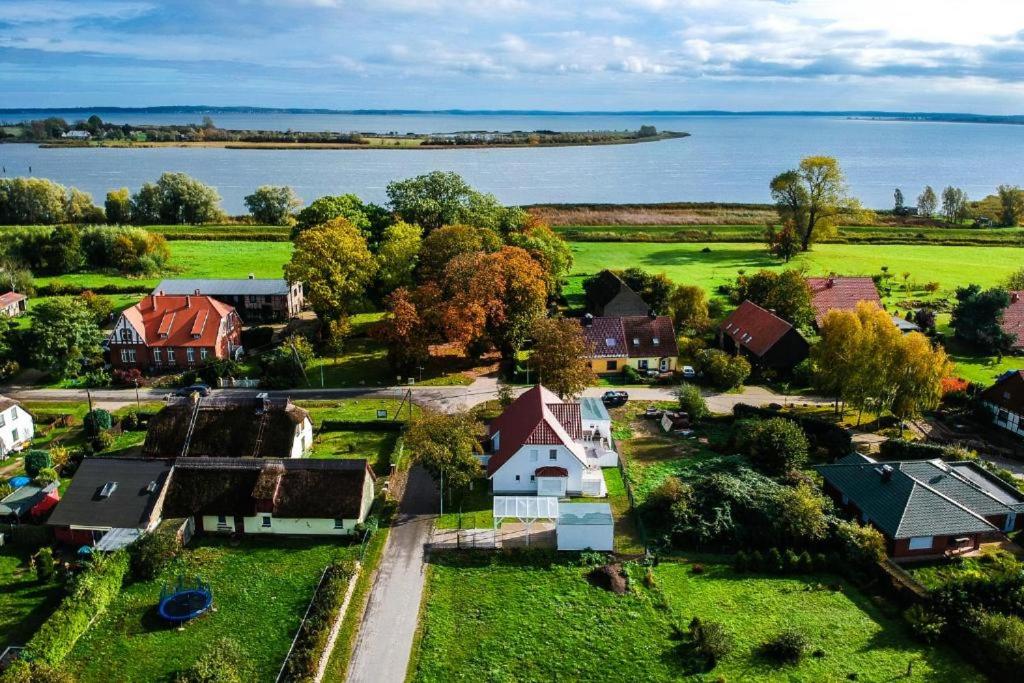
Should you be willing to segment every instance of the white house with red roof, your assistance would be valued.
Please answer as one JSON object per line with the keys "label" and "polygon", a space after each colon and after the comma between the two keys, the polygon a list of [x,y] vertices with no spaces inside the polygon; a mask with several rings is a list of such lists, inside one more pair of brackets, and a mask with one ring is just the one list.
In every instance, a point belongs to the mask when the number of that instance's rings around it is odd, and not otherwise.
{"label": "white house with red roof", "polygon": [[490,448],[484,460],[494,495],[586,496],[603,497],[607,492],[601,468],[617,466],[619,457],[611,447],[611,419],[600,400],[585,398],[580,401],[565,402],[544,387],[536,385],[522,394],[489,426]]}
{"label": "white house with red roof", "polygon": [[172,296],[158,294],[148,296],[121,314],[109,338],[111,364],[116,368],[137,368],[141,370],[183,370],[219,359],[236,358],[241,351],[241,321],[234,308],[209,296],[201,295]]}
{"label": "white house with red roof", "polygon": [[16,317],[26,312],[27,308],[27,297],[23,294],[15,292],[7,292],[0,295],[0,313],[9,317]]}

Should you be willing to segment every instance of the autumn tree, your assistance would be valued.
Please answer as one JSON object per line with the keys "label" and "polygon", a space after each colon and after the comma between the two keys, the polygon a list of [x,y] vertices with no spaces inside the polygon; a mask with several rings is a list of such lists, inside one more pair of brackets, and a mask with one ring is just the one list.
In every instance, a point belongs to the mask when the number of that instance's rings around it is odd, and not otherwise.
{"label": "autumn tree", "polygon": [[[398,288],[385,299],[386,318],[371,330],[372,336],[384,343],[388,351],[388,361],[393,369],[403,372],[410,372],[429,358],[429,346],[431,335],[427,321],[420,313],[417,302],[412,292],[405,288]],[[421,287],[419,292],[421,299],[428,296]],[[430,285],[434,292],[437,292],[436,286]]]}
{"label": "autumn tree", "polygon": [[668,310],[676,329],[691,334],[700,333],[710,324],[708,300],[706,292],[702,287],[694,285],[679,285],[674,288],[668,298]]}
{"label": "autumn tree", "polygon": [[558,318],[539,318],[534,322],[531,332],[534,342],[530,358],[530,364],[538,373],[539,382],[556,393],[563,399],[580,395],[584,389],[596,380],[588,358],[589,351],[582,329],[577,320]]}
{"label": "autumn tree", "polygon": [[296,239],[291,260],[284,267],[286,279],[292,282],[304,282],[306,299],[322,321],[333,320],[344,316],[359,306],[367,287],[372,281],[377,269],[377,265],[367,246],[366,240],[356,227],[345,218],[336,218],[323,225],[304,230]]}
{"label": "autumn tree", "polygon": [[[443,272],[448,263],[457,256],[484,251],[484,233],[472,226],[464,225],[448,225],[434,230],[422,240],[419,256],[417,275],[420,281],[436,280]],[[501,247],[495,245],[492,251]]]}
{"label": "autumn tree", "polygon": [[938,199],[933,189],[930,185],[925,187],[921,194],[917,197],[917,207],[918,215],[928,218],[932,217],[936,212],[938,205]]}
{"label": "autumn tree", "polygon": [[774,225],[768,224],[765,234],[765,239],[769,253],[781,259],[787,263],[800,252],[800,240],[792,223],[787,223],[778,229]]}
{"label": "autumn tree", "polygon": [[547,225],[531,219],[523,230],[509,233],[506,238],[506,244],[523,248],[541,264],[547,275],[548,292],[554,296],[560,294],[563,282],[570,272],[573,264],[573,255],[566,242]]}
{"label": "autumn tree", "polygon": [[422,229],[418,226],[400,221],[385,229],[375,257],[378,265],[378,279],[380,291],[384,293],[390,292],[400,287],[407,287],[413,285],[413,274],[418,261],[422,240]]}
{"label": "autumn tree", "polygon": [[814,318],[814,314],[811,304],[811,292],[802,271],[790,269],[780,272],[761,270],[749,276],[745,275],[738,276],[735,297],[738,302],[748,300],[768,310],[772,310],[780,317],[797,326],[809,325]]}
{"label": "autumn tree", "polygon": [[431,411],[425,411],[411,422],[404,436],[404,444],[411,454],[414,462],[423,466],[442,487],[442,497],[446,491],[466,491],[474,481],[484,474],[477,456],[481,451],[479,440],[481,433],[478,423],[467,413],[449,414]]}
{"label": "autumn tree", "polygon": [[801,161],[798,168],[777,175],[770,183],[770,191],[780,217],[782,221],[793,225],[799,239],[802,251],[807,251],[811,243],[831,233],[835,228],[837,218],[840,214],[857,208],[856,203],[848,197],[843,173],[836,159],[825,156],[808,156]]}

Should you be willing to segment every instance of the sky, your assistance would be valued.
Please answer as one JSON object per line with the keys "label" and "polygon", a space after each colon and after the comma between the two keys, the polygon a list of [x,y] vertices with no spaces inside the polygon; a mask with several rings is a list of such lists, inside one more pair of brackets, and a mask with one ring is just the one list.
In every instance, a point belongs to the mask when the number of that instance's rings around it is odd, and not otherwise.
{"label": "sky", "polygon": [[0,108],[25,107],[205,105],[332,108],[620,110],[850,110],[923,111],[1024,114],[1024,2],[1018,0],[444,0],[0,0]]}

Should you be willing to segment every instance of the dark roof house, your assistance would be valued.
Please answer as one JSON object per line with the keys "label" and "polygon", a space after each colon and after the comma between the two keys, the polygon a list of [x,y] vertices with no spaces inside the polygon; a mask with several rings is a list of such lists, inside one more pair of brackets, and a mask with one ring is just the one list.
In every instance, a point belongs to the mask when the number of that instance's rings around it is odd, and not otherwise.
{"label": "dark roof house", "polygon": [[978,539],[1016,528],[1018,514],[1024,513],[1024,495],[973,463],[949,463],[939,460],[876,462],[846,458],[834,464],[816,466],[817,470],[843,505],[857,509],[861,521],[875,526],[890,542],[890,552],[895,557],[939,554],[965,538],[977,545]]}
{"label": "dark roof house", "polygon": [[[310,445],[312,428],[308,411],[296,406],[289,399],[249,398],[231,398],[201,398],[197,410],[191,400],[181,400],[166,406],[150,419],[143,451],[148,457],[235,457],[278,458],[297,457]],[[196,418],[190,430],[194,413]]]}
{"label": "dark roof house", "polygon": [[602,270],[588,286],[587,291],[587,311],[596,316],[644,316],[648,314],[650,308],[640,295],[633,290],[616,274],[608,270]]}
{"label": "dark roof house", "polygon": [[644,315],[640,316],[608,317],[584,317],[581,322],[585,339],[591,351],[591,358],[659,358],[663,357],[676,358],[678,354],[678,347],[671,319],[667,316],[656,316]]}
{"label": "dark roof house", "polygon": [[741,351],[750,357],[753,364],[769,368],[784,369],[792,368],[806,358],[809,353],[809,344],[800,333],[791,324],[769,311],[749,301],[745,301],[724,319],[719,328],[719,343],[722,348],[731,351]]}
{"label": "dark roof house", "polygon": [[854,311],[859,302],[864,301],[876,304],[879,308],[883,307],[872,277],[855,277],[832,276],[806,278],[807,283],[812,295],[811,304],[814,311],[816,324],[820,327],[827,312],[831,310],[843,310]]}
{"label": "dark roof house", "polygon": [[1024,436],[1024,370],[1016,370],[1004,373],[993,385],[982,392],[980,396],[983,405],[988,408],[993,415],[995,425],[1019,436]]}
{"label": "dark roof house", "polygon": [[159,500],[173,464],[168,460],[104,457],[84,459],[78,467],[70,484],[48,520],[48,525],[68,529],[105,530],[120,528],[145,530],[151,528],[160,519]]}

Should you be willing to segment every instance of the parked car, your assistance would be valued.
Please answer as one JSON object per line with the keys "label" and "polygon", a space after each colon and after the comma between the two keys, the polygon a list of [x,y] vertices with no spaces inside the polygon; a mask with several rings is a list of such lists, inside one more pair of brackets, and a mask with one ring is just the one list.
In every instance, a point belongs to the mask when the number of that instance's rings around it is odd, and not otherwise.
{"label": "parked car", "polygon": [[697,373],[693,366],[684,365],[681,371],[682,377],[688,379],[692,379],[697,377]]}
{"label": "parked car", "polygon": [[210,386],[204,383],[196,383],[179,389],[174,392],[174,396],[183,397],[187,397],[194,393],[198,393],[202,397],[206,397],[210,396],[211,392]]}
{"label": "parked car", "polygon": [[628,400],[628,393],[624,391],[612,390],[604,393],[601,398],[603,404],[607,407],[615,407],[625,405]]}
{"label": "parked car", "polygon": [[644,413],[644,418],[655,419],[660,419],[664,413],[664,411],[654,406],[648,406]]}

